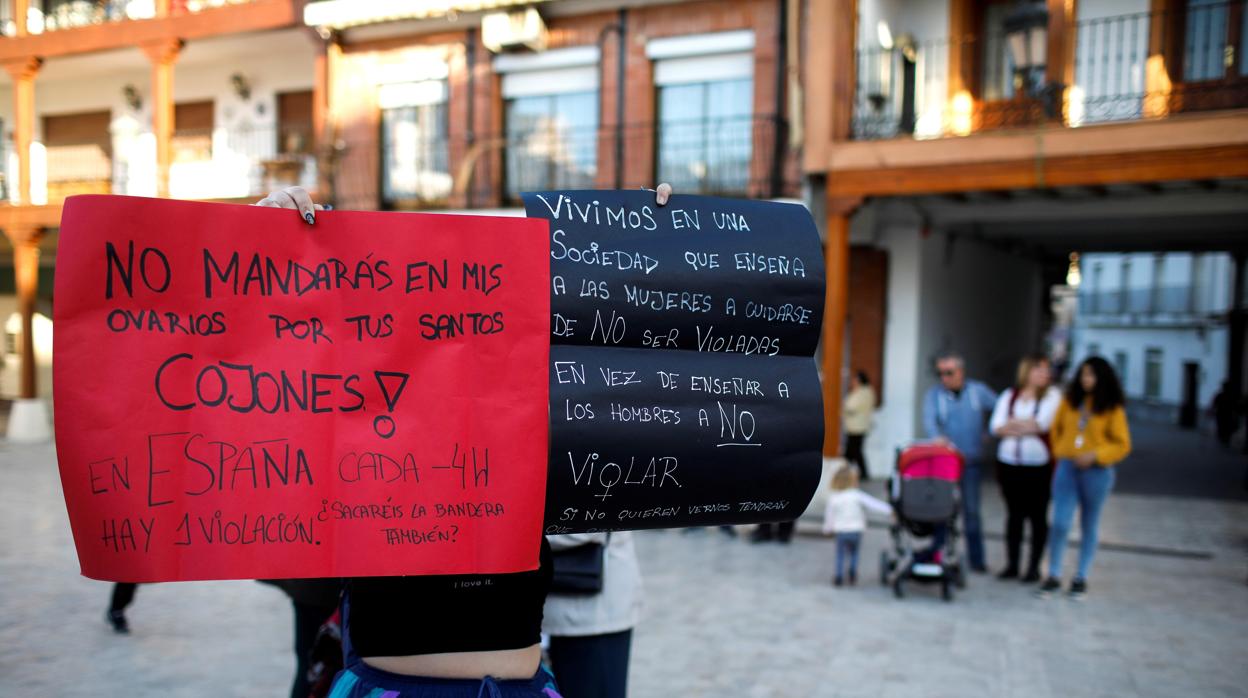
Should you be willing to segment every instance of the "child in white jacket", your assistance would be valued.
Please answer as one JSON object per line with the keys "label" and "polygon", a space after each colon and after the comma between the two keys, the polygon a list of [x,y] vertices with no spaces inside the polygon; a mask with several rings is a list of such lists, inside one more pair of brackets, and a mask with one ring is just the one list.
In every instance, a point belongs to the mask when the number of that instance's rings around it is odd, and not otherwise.
{"label": "child in white jacket", "polygon": [[835,533],[836,541],[836,570],[833,585],[842,587],[845,557],[849,557],[848,581],[850,585],[856,584],[858,555],[862,534],[866,526],[866,510],[887,515],[893,514],[890,505],[858,489],[859,477],[857,470],[847,465],[841,467],[832,475],[831,492],[827,502],[823,527],[824,534]]}

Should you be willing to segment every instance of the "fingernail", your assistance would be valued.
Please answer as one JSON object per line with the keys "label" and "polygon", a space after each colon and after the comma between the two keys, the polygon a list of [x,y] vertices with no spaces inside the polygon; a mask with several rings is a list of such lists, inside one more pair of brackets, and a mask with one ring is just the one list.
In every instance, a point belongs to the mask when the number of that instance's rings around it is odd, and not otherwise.
{"label": "fingernail", "polygon": [[315,220],[313,214],[310,212],[306,212],[304,216],[305,221],[310,225],[314,224]]}

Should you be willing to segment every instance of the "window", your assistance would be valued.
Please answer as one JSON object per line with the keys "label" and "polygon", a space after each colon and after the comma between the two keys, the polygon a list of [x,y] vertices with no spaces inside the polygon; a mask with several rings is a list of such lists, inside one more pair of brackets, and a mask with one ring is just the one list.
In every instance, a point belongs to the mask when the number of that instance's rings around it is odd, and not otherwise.
{"label": "window", "polygon": [[1164,254],[1156,254],[1153,259],[1153,268],[1150,303],[1150,310],[1154,313],[1158,313],[1164,311],[1164,289],[1163,285],[1165,276],[1165,258]]}
{"label": "window", "polygon": [[425,203],[445,201],[451,193],[452,177],[449,168],[449,156],[447,100],[447,85],[445,80],[428,80],[415,82],[380,85],[378,99],[381,107],[382,155],[382,197],[385,208],[413,208]]}
{"label": "window", "polygon": [[595,46],[551,50],[536,54],[504,54],[494,58],[494,70],[502,76],[506,146],[505,155],[505,191],[508,200],[517,201],[521,192],[565,188],[592,188],[596,181],[599,116],[599,51]]}
{"label": "window", "polygon": [[1014,97],[1016,69],[1006,36],[1004,26],[1004,19],[1016,8],[1014,3],[998,3],[986,6],[983,11],[984,31],[981,60],[982,71],[980,77],[982,89],[982,98],[986,101],[1008,100]]}
{"label": "window", "polygon": [[1204,273],[1207,257],[1201,253],[1193,253],[1191,257],[1191,266],[1190,283],[1188,287],[1188,305],[1187,310],[1194,313],[1200,310],[1203,291],[1203,283]]}
{"label": "window", "polygon": [[1121,259],[1120,284],[1119,290],[1118,309],[1118,313],[1126,313],[1131,310],[1130,303],[1130,283],[1132,263],[1129,257]]}
{"label": "window", "polygon": [[212,148],[214,121],[214,102],[210,100],[200,102],[175,104],[174,132],[171,142],[172,162],[177,163],[212,161]]}
{"label": "window", "polygon": [[1144,398],[1153,400],[1160,399],[1162,388],[1163,355],[1161,348],[1147,348],[1145,354]]}
{"label": "window", "polygon": [[44,116],[42,120],[43,128],[43,142],[46,148],[47,195],[48,201],[59,201],[70,195],[111,193],[112,159],[111,112],[106,111]]}
{"label": "window", "polygon": [[1113,364],[1118,375],[1121,385],[1126,386],[1128,378],[1128,355],[1126,351],[1118,350],[1114,352]]}
{"label": "window", "polygon": [[1094,314],[1101,312],[1101,302],[1103,271],[1103,263],[1097,261],[1093,266],[1092,274],[1091,295],[1091,300],[1089,312]]}
{"label": "window", "polygon": [[647,56],[654,60],[658,111],[656,180],[670,182],[677,191],[707,194],[748,194],[754,138],[753,100],[753,33],[748,30],[653,40],[647,46]]}
{"label": "window", "polygon": [[313,109],[313,91],[277,93],[277,120],[278,124],[277,143],[277,152],[283,154],[307,154],[313,152],[314,138],[312,131]]}
{"label": "window", "polygon": [[710,194],[745,193],[749,182],[752,142],[752,79],[664,86],[659,88],[658,181],[670,182],[676,190]]}
{"label": "window", "polygon": [[1222,79],[1225,71],[1225,52],[1228,47],[1229,7],[1227,0],[1188,0],[1186,12],[1186,25],[1183,64],[1184,80],[1189,81],[1201,81]]}
{"label": "window", "polygon": [[519,97],[507,100],[505,108],[507,152],[506,177],[508,199],[517,200],[521,192],[554,189],[593,188],[596,175],[596,154],[598,115],[598,93],[594,91]]}

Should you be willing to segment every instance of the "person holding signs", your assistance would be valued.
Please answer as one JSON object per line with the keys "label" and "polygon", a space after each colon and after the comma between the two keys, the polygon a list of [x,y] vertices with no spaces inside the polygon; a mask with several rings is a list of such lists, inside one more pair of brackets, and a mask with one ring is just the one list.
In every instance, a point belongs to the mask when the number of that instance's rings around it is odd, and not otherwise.
{"label": "person holding signs", "polygon": [[1110,364],[1103,358],[1093,356],[1081,364],[1058,407],[1052,427],[1053,456],[1058,460],[1052,486],[1054,513],[1049,544],[1049,575],[1036,592],[1042,599],[1059,590],[1063,558],[1076,507],[1080,510],[1081,537],[1077,571],[1070,584],[1069,595],[1074,600],[1083,600],[1087,591],[1087,579],[1097,547],[1099,516],[1115,480],[1115,465],[1130,453],[1131,443],[1124,405],[1125,401],[1119,380]]}
{"label": "person holding signs", "polygon": [[[549,543],[542,539],[539,569],[514,574],[353,578],[346,581],[343,605],[343,636],[346,667],[335,679],[330,698],[362,698],[366,696],[463,698],[559,698],[554,678],[541,664],[540,636],[544,603],[552,581],[552,561]],[[272,193],[256,205],[296,210],[309,225],[315,225],[317,212],[324,210],[300,187],[291,187]],[[655,193],[656,204],[663,207],[671,194],[671,185],[660,184]]]}

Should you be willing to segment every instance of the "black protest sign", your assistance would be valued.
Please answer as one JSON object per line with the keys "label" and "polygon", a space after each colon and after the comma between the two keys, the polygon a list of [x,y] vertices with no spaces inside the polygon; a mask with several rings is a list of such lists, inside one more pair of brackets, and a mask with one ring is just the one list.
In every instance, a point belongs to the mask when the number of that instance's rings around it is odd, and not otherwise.
{"label": "black protest sign", "polygon": [[674,195],[665,207],[656,207],[652,191],[568,191],[525,194],[527,215],[551,220],[552,341],[550,375],[551,433],[545,532],[556,533],[746,523],[795,519],[805,508],[821,476],[823,435],[822,396],[813,359],[823,313],[825,274],[817,232],[807,209],[793,204]]}

